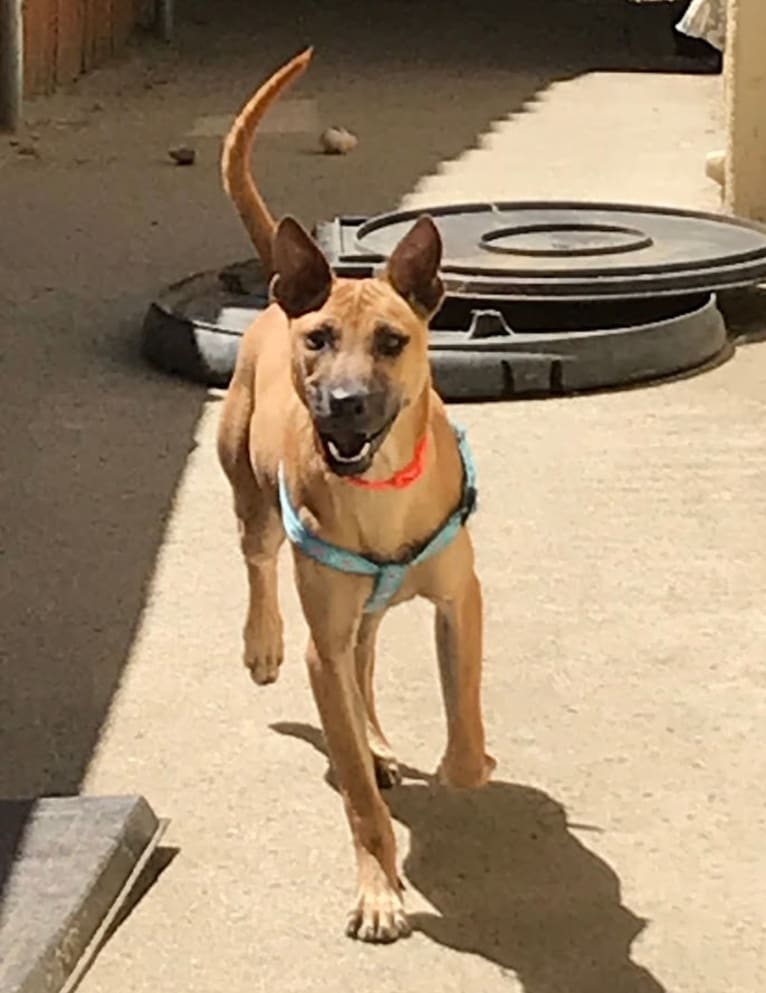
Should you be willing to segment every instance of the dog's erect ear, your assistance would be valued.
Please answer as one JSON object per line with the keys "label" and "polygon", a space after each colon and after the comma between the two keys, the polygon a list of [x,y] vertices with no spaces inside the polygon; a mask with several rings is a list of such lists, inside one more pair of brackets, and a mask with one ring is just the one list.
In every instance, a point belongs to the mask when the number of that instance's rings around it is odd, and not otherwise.
{"label": "dog's erect ear", "polygon": [[285,217],[278,224],[273,241],[273,260],[274,276],[271,283],[271,294],[290,318],[295,318],[321,308],[326,301],[332,288],[333,276],[329,265],[317,244],[299,223],[291,217]]}
{"label": "dog's erect ear", "polygon": [[397,245],[389,259],[386,272],[386,277],[395,290],[422,316],[429,317],[439,308],[444,292],[443,285],[439,275],[442,251],[441,237],[432,219],[424,214]]}

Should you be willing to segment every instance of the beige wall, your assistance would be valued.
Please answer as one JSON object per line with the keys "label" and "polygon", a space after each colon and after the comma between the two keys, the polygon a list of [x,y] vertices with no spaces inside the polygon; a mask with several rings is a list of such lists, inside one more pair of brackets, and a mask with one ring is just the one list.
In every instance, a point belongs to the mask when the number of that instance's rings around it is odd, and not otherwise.
{"label": "beige wall", "polygon": [[725,78],[727,113],[727,133],[725,199],[727,209],[741,216],[766,221],[766,0],[729,0]]}

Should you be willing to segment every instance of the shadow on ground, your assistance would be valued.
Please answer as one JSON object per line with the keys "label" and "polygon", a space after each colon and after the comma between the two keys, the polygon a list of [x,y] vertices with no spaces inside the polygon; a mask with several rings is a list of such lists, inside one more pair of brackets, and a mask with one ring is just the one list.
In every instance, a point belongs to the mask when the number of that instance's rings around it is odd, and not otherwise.
{"label": "shadow on ground", "polygon": [[730,336],[737,346],[766,342],[766,317],[766,286],[760,285],[719,293],[718,304],[723,314]]}
{"label": "shadow on ground", "polygon": [[[527,993],[663,993],[664,988],[648,971],[631,960],[631,945],[647,924],[622,904],[619,879],[613,870],[573,835],[563,807],[541,790],[496,780],[478,791],[452,791],[438,786],[421,771],[404,767],[405,783],[385,793],[392,816],[410,830],[410,846],[402,867],[408,884],[420,892],[439,913],[411,913],[413,928],[437,943],[461,952],[476,954],[517,975]],[[276,732],[300,739],[326,755],[321,732],[308,724],[282,722],[271,726]]]}
{"label": "shadow on ground", "polygon": [[[80,81],[72,90],[28,104],[27,129],[37,154],[21,157],[13,146],[0,142],[0,259],[0,386],[4,403],[0,428],[0,542],[3,574],[0,611],[0,797],[64,794],[78,791],[123,671],[140,618],[178,479],[187,460],[203,398],[202,391],[147,370],[135,354],[142,312],[158,288],[195,270],[216,267],[248,254],[245,239],[219,188],[217,137],[199,138],[197,166],[181,170],[169,163],[166,150],[189,132],[200,115],[230,115],[261,77],[308,40],[316,45],[317,57],[300,95],[315,98],[323,124],[337,121],[360,134],[355,156],[333,160],[313,155],[315,135],[265,134],[259,145],[258,173],[276,214],[290,209],[307,223],[339,213],[371,212],[393,207],[421,176],[474,142],[494,118],[523,110],[548,83],[594,68],[667,69],[673,67],[672,5],[633,5],[622,0],[567,0],[434,4],[392,1],[382,5],[297,3],[289,7],[229,0],[214,5],[198,0],[182,6],[177,43],[169,48],[138,38],[127,58]],[[503,803],[523,803],[518,791]]]}
{"label": "shadow on ground", "polygon": [[391,0],[383,5],[360,4],[354,0],[335,0],[328,4],[297,3],[287,19],[278,5],[258,5],[251,15],[251,30],[244,30],[241,0],[226,0],[213,6],[202,1],[189,5],[189,38],[200,49],[199,66],[214,87],[217,78],[237,71],[240,88],[230,87],[226,112],[246,97],[260,73],[270,70],[307,43],[316,50],[310,70],[293,94],[316,99],[322,126],[338,123],[354,131],[361,140],[352,157],[328,160],[316,155],[314,136],[268,135],[270,157],[258,173],[264,189],[277,211],[292,211],[306,224],[340,214],[368,214],[393,208],[421,177],[472,145],[493,120],[524,111],[534,112],[534,100],[549,84],[594,70],[629,71],[695,71],[701,61],[678,56],[674,26],[687,1],[638,5],[625,0],[520,0],[490,0],[474,5]]}

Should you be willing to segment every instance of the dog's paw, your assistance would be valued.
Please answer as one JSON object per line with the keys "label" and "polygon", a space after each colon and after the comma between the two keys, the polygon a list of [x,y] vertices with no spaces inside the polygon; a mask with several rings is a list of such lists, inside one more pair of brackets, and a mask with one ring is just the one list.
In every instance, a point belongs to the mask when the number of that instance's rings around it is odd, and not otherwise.
{"label": "dog's paw", "polygon": [[349,937],[371,943],[391,943],[412,933],[399,890],[392,887],[381,869],[374,879],[361,887],[356,905],[349,914],[345,932]]}
{"label": "dog's paw", "polygon": [[402,783],[402,774],[398,763],[396,759],[393,755],[377,755],[373,753],[373,757],[376,781],[379,789],[389,789]]}
{"label": "dog's paw", "polygon": [[274,625],[266,625],[260,626],[256,629],[254,625],[248,623],[244,633],[244,662],[249,671],[254,682],[259,685],[265,685],[273,683],[277,680],[283,659],[284,650],[281,623]]}
{"label": "dog's paw", "polygon": [[437,780],[441,785],[455,789],[474,789],[486,785],[489,781],[497,763],[492,756],[484,755],[483,762],[467,761],[453,758],[445,755],[437,771]]}

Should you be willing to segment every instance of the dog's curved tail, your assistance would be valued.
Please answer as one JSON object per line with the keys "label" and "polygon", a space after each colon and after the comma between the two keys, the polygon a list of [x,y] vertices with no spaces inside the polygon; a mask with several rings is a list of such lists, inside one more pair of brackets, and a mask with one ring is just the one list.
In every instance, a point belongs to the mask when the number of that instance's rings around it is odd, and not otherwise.
{"label": "dog's curved tail", "polygon": [[221,170],[224,189],[234,204],[253,243],[265,270],[270,276],[272,269],[272,239],[276,224],[254,182],[250,165],[250,158],[255,132],[259,123],[267,111],[287,86],[304,72],[312,58],[313,50],[310,46],[301,52],[280,68],[260,87],[240,111],[224,142],[221,163]]}

